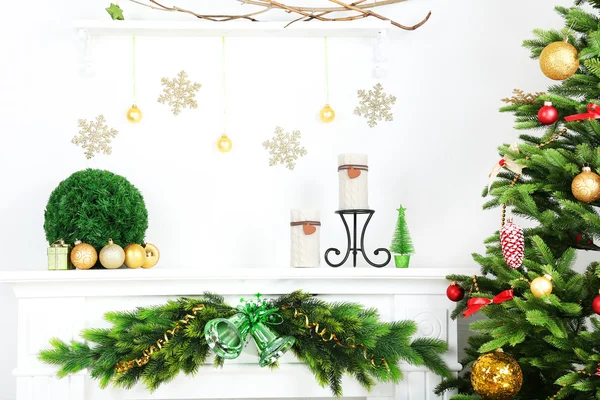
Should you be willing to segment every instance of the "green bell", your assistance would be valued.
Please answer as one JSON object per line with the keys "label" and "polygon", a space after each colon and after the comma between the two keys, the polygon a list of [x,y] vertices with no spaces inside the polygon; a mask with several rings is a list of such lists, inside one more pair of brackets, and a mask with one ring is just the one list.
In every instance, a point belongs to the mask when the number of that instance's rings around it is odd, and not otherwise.
{"label": "green bell", "polygon": [[218,318],[210,320],[205,326],[204,331],[207,343],[212,350],[220,357],[228,359],[235,359],[240,355],[244,347],[248,333],[250,330],[250,322],[247,316],[242,313],[238,313],[227,319],[223,318]]}
{"label": "green bell", "polygon": [[259,351],[259,363],[261,367],[264,367],[272,364],[292,348],[295,342],[295,338],[290,336],[279,337],[270,329],[266,325],[261,322],[256,322],[250,330]]}

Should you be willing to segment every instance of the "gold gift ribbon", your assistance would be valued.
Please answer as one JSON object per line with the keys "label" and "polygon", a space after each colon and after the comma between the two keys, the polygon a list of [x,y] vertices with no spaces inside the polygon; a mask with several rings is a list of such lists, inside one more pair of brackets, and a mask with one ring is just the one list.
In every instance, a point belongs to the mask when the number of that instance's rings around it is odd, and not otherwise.
{"label": "gold gift ribbon", "polygon": [[[196,318],[197,313],[205,308],[203,304],[199,304],[192,309],[192,314],[188,314],[176,323],[173,329],[170,329],[164,332],[163,337],[157,340],[156,343],[144,351],[142,356],[136,359],[117,363],[115,367],[117,373],[122,373],[131,369],[135,366],[140,367],[147,364],[150,361],[152,354],[158,351],[175,336],[178,331],[183,329],[185,325],[188,325],[191,320]],[[170,339],[168,335],[171,335]]]}

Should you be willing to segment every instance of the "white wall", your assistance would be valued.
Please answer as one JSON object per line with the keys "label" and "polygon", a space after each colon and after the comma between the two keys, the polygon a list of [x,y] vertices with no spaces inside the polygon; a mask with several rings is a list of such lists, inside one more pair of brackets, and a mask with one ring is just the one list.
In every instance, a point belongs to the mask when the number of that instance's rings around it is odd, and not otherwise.
{"label": "white wall", "polygon": [[[78,76],[78,45],[69,23],[76,18],[104,18],[105,1],[88,4],[73,0],[60,3],[37,2],[26,7],[18,1],[2,4],[6,18],[0,26],[0,135],[0,170],[4,172],[0,198],[0,242],[3,246],[1,269],[46,269],[46,243],[42,227],[44,206],[52,189],[71,173],[86,167],[104,168],[128,177],[144,194],[151,218],[147,238],[161,247],[163,257],[159,268],[226,268],[235,266],[287,268],[289,208],[312,207],[322,209],[322,247],[343,246],[342,227],[333,212],[337,205],[336,154],[343,152],[368,152],[370,159],[370,204],[376,211],[368,237],[369,246],[388,246],[400,202],[408,208],[408,220],[417,251],[411,267],[455,267],[471,265],[470,252],[483,250],[482,240],[498,227],[499,212],[482,213],[480,193],[492,164],[497,161],[496,146],[516,139],[510,116],[495,111],[514,87],[530,91],[544,90],[550,83],[520,45],[534,27],[562,27],[549,2],[508,0],[503,2],[415,0],[382,11],[408,24],[432,9],[432,19],[417,32],[401,33],[389,46],[389,76],[381,80],[386,90],[399,98],[394,110],[395,121],[372,129],[351,113],[356,104],[356,90],[372,87],[372,45],[364,39],[330,39],[331,103],[339,117],[330,127],[319,124],[316,114],[322,106],[322,40],[230,39],[228,48],[229,132],[235,151],[224,156],[213,149],[220,132],[220,44],[218,39],[138,40],[138,104],[146,116],[140,126],[129,125],[122,116],[131,103],[130,39],[107,39],[96,42],[96,78],[84,80]],[[77,132],[77,118],[91,119],[102,112],[120,133],[114,141],[113,154],[85,161],[82,150],[69,142]],[[174,76],[182,68],[203,85],[198,96],[199,109],[173,117],[163,105],[157,104],[161,76]],[[309,153],[292,172],[279,167],[268,167],[268,155],[261,146],[278,124],[288,130],[299,129]],[[0,400],[14,399],[14,385],[10,374],[15,362],[15,301],[6,287],[0,288],[3,322],[0,343],[4,343],[0,365]],[[148,18],[159,17],[121,2],[127,12]]]}

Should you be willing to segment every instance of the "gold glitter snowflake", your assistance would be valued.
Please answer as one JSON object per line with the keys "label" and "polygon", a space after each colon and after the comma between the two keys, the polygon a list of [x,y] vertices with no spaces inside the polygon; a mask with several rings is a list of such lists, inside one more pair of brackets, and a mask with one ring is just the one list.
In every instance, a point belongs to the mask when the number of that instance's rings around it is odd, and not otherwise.
{"label": "gold glitter snowflake", "polygon": [[535,103],[537,98],[545,94],[544,92],[526,93],[522,90],[518,89],[514,89],[512,98],[505,98],[501,99],[502,102],[507,103],[514,105],[531,105]]}
{"label": "gold glitter snowflake", "polygon": [[301,137],[300,131],[294,131],[290,134],[285,132],[281,127],[276,127],[274,136],[272,140],[268,140],[263,143],[264,148],[268,150],[271,156],[269,160],[269,165],[273,166],[278,164],[285,165],[287,169],[293,170],[295,166],[295,161],[300,157],[304,156],[308,153],[305,148],[301,146],[299,141]]}
{"label": "gold glitter snowflake", "polygon": [[72,139],[72,143],[82,147],[85,151],[85,155],[87,159],[91,159],[97,153],[103,153],[109,156],[112,152],[111,141],[119,132],[113,128],[109,128],[105,123],[106,121],[104,115],[99,115],[95,122],[82,119],[78,119],[78,125],[80,129],[78,135]]}
{"label": "gold glitter snowflake", "polygon": [[186,72],[182,70],[177,76],[177,77],[171,80],[165,77],[161,78],[161,84],[163,87],[163,93],[158,97],[158,102],[164,104],[168,104],[171,108],[172,113],[176,116],[180,113],[182,109],[188,107],[191,109],[197,108],[197,103],[195,99],[196,92],[201,88],[201,84],[189,80]]}
{"label": "gold glitter snowflake", "polygon": [[367,91],[363,90],[358,90],[359,104],[354,111],[354,114],[360,116],[364,116],[367,120],[368,125],[372,128],[377,125],[377,122],[382,120],[389,121],[393,121],[393,115],[391,111],[391,106],[395,104],[396,100],[395,96],[384,94],[382,84],[377,83],[372,90]]}

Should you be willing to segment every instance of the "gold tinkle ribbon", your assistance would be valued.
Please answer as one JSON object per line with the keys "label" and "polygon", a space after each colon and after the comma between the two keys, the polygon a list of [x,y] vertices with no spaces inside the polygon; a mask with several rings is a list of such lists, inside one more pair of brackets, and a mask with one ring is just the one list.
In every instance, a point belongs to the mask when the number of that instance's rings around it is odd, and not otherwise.
{"label": "gold tinkle ribbon", "polygon": [[[379,365],[376,364],[375,359],[376,358],[374,354],[369,356],[367,350],[366,346],[363,344],[356,344],[348,343],[345,345],[339,340],[335,333],[327,332],[326,327],[319,331],[319,322],[311,323],[307,314],[294,308],[294,318],[296,318],[304,316],[305,320],[305,326],[310,330],[314,328],[314,332],[325,342],[334,341],[336,345],[346,348],[351,348],[353,349],[362,348],[364,358],[370,362],[373,367],[385,366],[388,371],[390,371],[389,366],[385,358],[381,358]],[[348,339],[347,342],[351,342],[351,339]],[[326,336],[328,333],[328,337]]]}
{"label": "gold tinkle ribbon", "polygon": [[182,330],[186,324],[187,326],[191,320],[196,318],[197,313],[205,308],[203,304],[199,304],[192,309],[192,314],[188,314],[182,319],[178,321],[173,329],[169,329],[164,333],[163,338],[158,339],[155,345],[151,345],[148,349],[144,350],[143,355],[136,359],[117,363],[115,367],[117,373],[122,373],[131,369],[135,366],[140,367],[146,365],[150,360],[153,353],[158,351],[176,335],[177,331]]}

